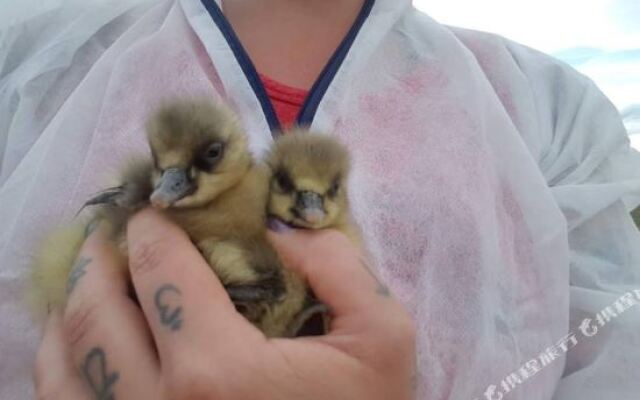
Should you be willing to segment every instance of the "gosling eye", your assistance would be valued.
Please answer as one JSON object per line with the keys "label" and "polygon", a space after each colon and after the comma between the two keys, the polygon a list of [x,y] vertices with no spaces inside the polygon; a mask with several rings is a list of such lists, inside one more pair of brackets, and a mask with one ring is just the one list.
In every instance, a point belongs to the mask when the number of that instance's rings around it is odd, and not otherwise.
{"label": "gosling eye", "polygon": [[294,185],[287,173],[283,171],[278,171],[275,175],[276,180],[277,184],[283,192],[293,192],[295,189]]}
{"label": "gosling eye", "polygon": [[196,163],[196,166],[204,170],[210,170],[219,162],[223,155],[224,151],[224,147],[223,143],[219,142],[214,142],[205,148],[205,149],[200,155]]}
{"label": "gosling eye", "polygon": [[332,184],[328,191],[327,190],[327,195],[332,198],[336,196],[340,188],[340,180],[338,179],[336,179]]}

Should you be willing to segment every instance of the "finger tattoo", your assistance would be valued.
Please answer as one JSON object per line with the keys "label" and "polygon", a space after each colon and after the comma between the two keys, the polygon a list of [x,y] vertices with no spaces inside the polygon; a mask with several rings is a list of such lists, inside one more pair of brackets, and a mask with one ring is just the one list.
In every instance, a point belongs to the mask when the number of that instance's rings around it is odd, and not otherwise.
{"label": "finger tattoo", "polygon": [[82,256],[81,255],[72,268],[67,281],[67,285],[66,290],[69,295],[75,287],[80,278],[86,274],[86,266],[93,260],[90,258]]}
{"label": "finger tattoo", "polygon": [[94,347],[86,355],[84,364],[82,368],[82,372],[97,400],[115,400],[113,388],[119,379],[119,372],[108,372],[105,350],[99,347]]}
{"label": "finger tattoo", "polygon": [[86,226],[84,232],[84,238],[86,239],[97,229],[101,222],[101,218],[93,218]]}
{"label": "finger tattoo", "polygon": [[175,332],[181,328],[183,320],[182,321],[181,291],[175,286],[171,284],[165,284],[156,291],[154,299],[157,310],[158,308],[161,324],[168,327]]}
{"label": "finger tattoo", "polygon": [[364,257],[360,257],[360,261],[363,267],[374,280],[377,284],[376,293],[384,297],[390,297],[390,292],[387,286],[383,284],[373,271]]}

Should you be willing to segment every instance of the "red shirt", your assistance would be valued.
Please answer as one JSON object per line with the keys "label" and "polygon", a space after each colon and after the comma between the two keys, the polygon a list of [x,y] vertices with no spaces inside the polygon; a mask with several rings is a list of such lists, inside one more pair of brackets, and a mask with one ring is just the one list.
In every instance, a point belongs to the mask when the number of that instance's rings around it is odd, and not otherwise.
{"label": "red shirt", "polygon": [[294,124],[298,116],[300,110],[308,94],[307,90],[291,87],[274,80],[262,74],[259,74],[267,94],[283,129],[287,128]]}

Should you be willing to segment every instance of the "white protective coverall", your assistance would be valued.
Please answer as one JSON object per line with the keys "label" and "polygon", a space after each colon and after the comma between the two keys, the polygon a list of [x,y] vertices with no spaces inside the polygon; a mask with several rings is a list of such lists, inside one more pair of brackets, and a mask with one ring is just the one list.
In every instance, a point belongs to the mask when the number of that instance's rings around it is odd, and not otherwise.
{"label": "white protective coverall", "polygon": [[[339,137],[352,152],[354,167],[350,182],[353,210],[380,274],[417,320],[418,331],[418,398],[428,400],[506,399],[631,400],[640,397],[640,304],[640,294],[632,291],[640,288],[640,236],[627,213],[640,202],[640,155],[631,149],[617,110],[589,80],[552,58],[494,35],[443,26],[413,8],[408,0],[366,0],[354,25],[314,85],[298,121]],[[31,368],[40,337],[40,326],[30,320],[21,299],[34,247],[52,225],[71,219],[87,197],[106,186],[119,165],[133,154],[148,153],[142,126],[149,111],[164,98],[183,95],[203,95],[226,100],[239,113],[248,132],[252,151],[259,157],[268,147],[279,125],[254,68],[214,0],[162,0],[79,8],[75,6],[57,8],[4,31],[0,50],[0,398],[21,400],[33,396]],[[629,291],[624,312],[616,300]]]}

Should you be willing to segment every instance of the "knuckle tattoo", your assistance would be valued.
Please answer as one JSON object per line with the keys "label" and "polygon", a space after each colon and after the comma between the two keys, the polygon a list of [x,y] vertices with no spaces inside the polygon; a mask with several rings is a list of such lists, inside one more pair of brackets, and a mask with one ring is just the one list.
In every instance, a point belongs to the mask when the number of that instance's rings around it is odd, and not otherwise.
{"label": "knuckle tattoo", "polygon": [[75,287],[80,279],[86,274],[86,267],[91,263],[92,259],[84,256],[80,256],[73,266],[69,274],[67,282],[66,291],[69,296]]}
{"label": "knuckle tattoo", "polygon": [[82,373],[92,392],[98,400],[114,400],[113,388],[120,378],[120,374],[116,371],[109,372],[109,368],[107,364],[107,359],[105,351],[100,347],[94,347],[86,354],[84,362],[81,368]]}
{"label": "knuckle tattoo", "polygon": [[362,267],[375,282],[376,284],[376,294],[382,297],[387,298],[391,297],[391,293],[389,289],[374,272],[372,268],[369,263],[364,256],[360,255],[359,260]]}
{"label": "knuckle tattoo", "polygon": [[164,284],[156,290],[154,297],[154,303],[159,313],[160,321],[162,325],[173,331],[178,331],[182,326],[183,321],[181,299],[182,293],[174,284]]}

